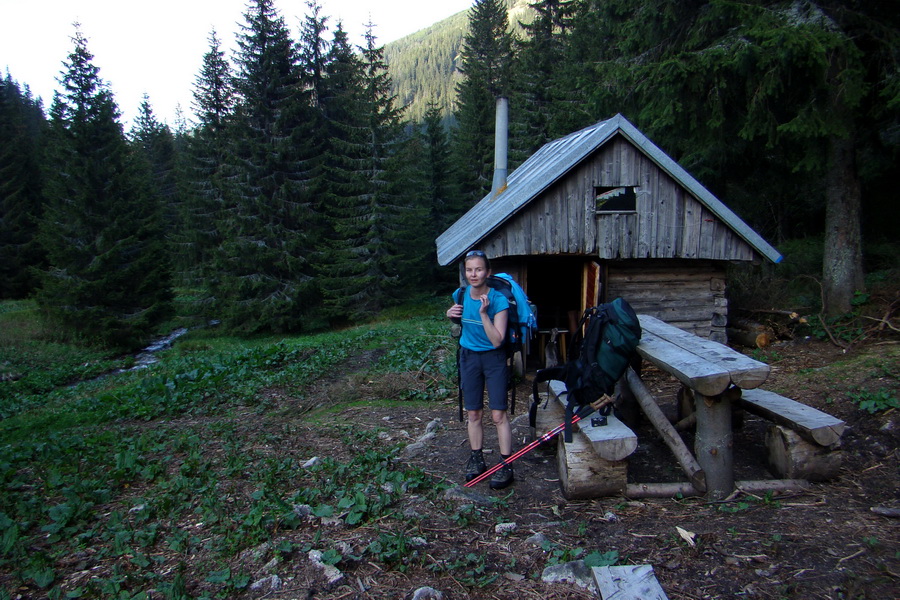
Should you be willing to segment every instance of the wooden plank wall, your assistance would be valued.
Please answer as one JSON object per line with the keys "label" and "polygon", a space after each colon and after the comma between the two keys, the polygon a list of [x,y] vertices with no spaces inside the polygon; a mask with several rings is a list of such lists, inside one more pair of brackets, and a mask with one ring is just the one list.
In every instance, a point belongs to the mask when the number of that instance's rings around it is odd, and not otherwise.
{"label": "wooden plank wall", "polygon": [[[681,186],[623,137],[616,136],[531,203],[485,240],[484,247],[492,256],[516,256],[570,254],[594,256],[604,259],[660,258],[681,258],[748,261],[758,258],[752,247],[706,209]],[[596,187],[636,186],[637,208],[636,213],[596,215],[594,209]]]}
{"label": "wooden plank wall", "polygon": [[606,299],[610,300],[620,296],[627,300],[639,314],[648,314],[702,337],[706,337],[722,343],[726,341],[725,326],[727,319],[727,300],[725,296],[725,266],[707,261],[632,260],[623,262],[613,261],[608,263],[608,273]]}

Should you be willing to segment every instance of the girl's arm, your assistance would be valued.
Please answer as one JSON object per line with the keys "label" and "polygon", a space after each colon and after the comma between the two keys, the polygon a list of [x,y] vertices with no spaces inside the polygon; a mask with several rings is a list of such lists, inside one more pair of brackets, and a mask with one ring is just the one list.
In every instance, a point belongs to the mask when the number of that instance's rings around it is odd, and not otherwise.
{"label": "girl's arm", "polygon": [[508,317],[508,308],[496,313],[492,322],[488,314],[487,309],[488,305],[486,295],[482,300],[482,305],[480,312],[483,327],[487,336],[495,348],[499,348],[503,344],[507,327]]}

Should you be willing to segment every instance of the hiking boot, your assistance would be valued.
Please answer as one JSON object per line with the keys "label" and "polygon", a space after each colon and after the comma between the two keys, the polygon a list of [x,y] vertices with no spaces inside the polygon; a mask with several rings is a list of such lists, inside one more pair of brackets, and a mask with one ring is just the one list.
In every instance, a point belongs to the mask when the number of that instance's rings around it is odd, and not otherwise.
{"label": "hiking boot", "polygon": [[499,490],[505,488],[514,482],[514,475],[512,467],[503,460],[503,466],[492,474],[489,485],[491,489]]}
{"label": "hiking boot", "polygon": [[465,474],[466,482],[471,481],[482,474],[487,470],[482,452],[473,452],[470,457],[466,465]]}

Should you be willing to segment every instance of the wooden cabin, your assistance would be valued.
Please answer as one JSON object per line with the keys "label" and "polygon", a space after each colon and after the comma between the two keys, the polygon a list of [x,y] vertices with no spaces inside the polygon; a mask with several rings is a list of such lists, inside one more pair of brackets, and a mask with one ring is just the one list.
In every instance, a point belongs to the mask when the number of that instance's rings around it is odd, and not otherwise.
{"label": "wooden cabin", "polygon": [[436,239],[439,264],[448,265],[460,261],[469,249],[483,249],[491,260],[494,272],[509,272],[521,283],[537,309],[539,327],[545,331],[555,328],[570,332],[584,308],[621,296],[630,302],[638,313],[648,314],[703,337],[724,343],[727,317],[726,266],[729,262],[781,261],[781,255],[711,193],[622,116],[618,115],[545,145],[508,176],[507,183],[485,197]]}

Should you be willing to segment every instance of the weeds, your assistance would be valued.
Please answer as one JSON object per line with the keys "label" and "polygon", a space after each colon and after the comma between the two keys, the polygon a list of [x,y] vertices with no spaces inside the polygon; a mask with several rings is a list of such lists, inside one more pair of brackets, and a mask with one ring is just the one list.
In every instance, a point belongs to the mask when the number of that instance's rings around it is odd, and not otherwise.
{"label": "weeds", "polygon": [[860,409],[872,414],[894,408],[900,407],[900,400],[896,397],[892,391],[885,388],[882,388],[875,391],[861,390],[847,394],[850,400],[857,404]]}
{"label": "weeds", "polygon": [[[273,419],[271,402],[262,391],[271,388],[302,389],[364,346],[394,348],[396,331],[388,325],[286,340],[240,340],[188,334],[172,349],[161,353],[159,363],[141,371],[111,373],[127,359],[113,360],[94,350],[52,344],[34,338],[36,328],[4,328],[0,338],[0,447],[0,568],[10,584],[50,598],[77,597],[139,598],[143,589],[155,589],[165,598],[189,600],[185,581],[202,582],[202,597],[230,597],[245,590],[251,575],[230,565],[230,558],[250,547],[276,540],[277,556],[289,556],[297,546],[276,537],[285,532],[314,527],[320,517],[339,519],[348,527],[392,523],[397,502],[407,493],[436,494],[447,486],[395,460],[401,448],[383,445],[376,432],[325,424],[319,429],[357,450],[347,462],[325,459],[314,469],[303,469],[292,454],[278,452],[286,439],[296,438],[297,428],[286,419],[270,428],[246,428],[245,419]],[[436,320],[425,319],[409,327],[426,335],[391,352],[378,369],[408,369],[418,352],[434,352],[432,357],[414,367],[427,374],[440,369],[442,342]],[[370,553],[399,569],[422,561],[408,534],[383,529]],[[63,565],[90,547],[90,555],[103,566],[85,585],[61,588]],[[163,557],[197,557],[208,557],[190,565],[160,567]],[[0,302],[0,318],[22,320],[21,313]],[[322,559],[335,564],[344,558],[336,549],[324,550]],[[308,517],[295,508],[299,504],[312,506]],[[102,379],[84,381],[106,372]]]}

